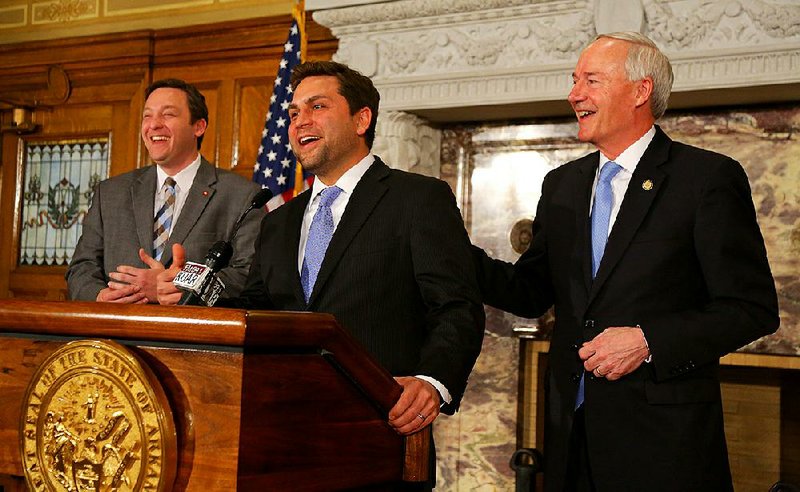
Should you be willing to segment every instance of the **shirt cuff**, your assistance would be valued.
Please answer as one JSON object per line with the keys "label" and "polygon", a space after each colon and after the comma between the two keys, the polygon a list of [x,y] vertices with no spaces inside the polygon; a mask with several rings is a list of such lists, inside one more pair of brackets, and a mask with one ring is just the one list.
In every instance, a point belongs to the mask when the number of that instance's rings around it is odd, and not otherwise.
{"label": "shirt cuff", "polygon": [[650,351],[649,344],[640,325],[636,325],[636,327],[640,329],[642,332],[643,340],[647,349],[648,353],[648,357],[643,361],[646,363],[651,363],[652,361],[652,354]]}
{"label": "shirt cuff", "polygon": [[442,402],[440,406],[451,403],[452,402],[452,398],[447,388],[443,385],[437,380],[428,376],[418,375],[414,376],[433,385],[439,394]]}

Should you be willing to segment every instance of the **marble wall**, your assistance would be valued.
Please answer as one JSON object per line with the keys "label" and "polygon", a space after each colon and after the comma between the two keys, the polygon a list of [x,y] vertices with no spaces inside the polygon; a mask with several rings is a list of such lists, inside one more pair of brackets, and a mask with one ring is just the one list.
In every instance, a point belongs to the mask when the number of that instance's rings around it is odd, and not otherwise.
{"label": "marble wall", "polygon": [[[777,333],[754,342],[742,350],[775,354],[800,355],[800,105],[782,105],[668,113],[659,123],[672,138],[729,155],[741,162],[749,176],[754,200],[779,294],[782,326]],[[543,177],[551,169],[594,149],[576,140],[577,126],[572,119],[518,121],[512,124],[451,125],[442,132],[441,176],[456,190],[472,241],[486,249],[494,256],[512,261],[518,257],[510,242],[515,223],[533,217]],[[440,418],[435,431],[439,451],[437,491],[493,491],[514,490],[514,477],[508,461],[519,444],[520,344],[525,342],[514,336],[514,330],[525,329],[537,336],[546,336],[550,320],[525,320],[487,307],[487,327],[483,351],[473,372],[460,412],[456,416]]]}

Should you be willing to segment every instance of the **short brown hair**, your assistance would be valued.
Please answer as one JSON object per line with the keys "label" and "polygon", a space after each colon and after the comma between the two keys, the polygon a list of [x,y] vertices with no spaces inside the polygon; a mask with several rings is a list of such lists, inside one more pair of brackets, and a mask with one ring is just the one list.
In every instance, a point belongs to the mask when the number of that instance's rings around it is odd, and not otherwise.
{"label": "short brown hair", "polygon": [[366,144],[371,150],[374,139],[380,99],[380,95],[370,78],[343,64],[331,61],[309,61],[295,67],[291,76],[291,85],[294,91],[304,78],[315,76],[335,76],[339,82],[339,94],[346,98],[351,116],[364,107],[369,108],[373,115],[365,135]]}
{"label": "short brown hair", "polygon": [[[186,94],[188,106],[190,111],[191,124],[201,119],[205,120],[207,124],[209,120],[208,109],[205,98],[199,90],[194,86],[180,79],[169,78],[159,80],[152,83],[145,89],[145,101],[156,90],[162,88],[172,88],[181,90]],[[197,143],[197,149],[200,149],[204,135],[199,135]]]}

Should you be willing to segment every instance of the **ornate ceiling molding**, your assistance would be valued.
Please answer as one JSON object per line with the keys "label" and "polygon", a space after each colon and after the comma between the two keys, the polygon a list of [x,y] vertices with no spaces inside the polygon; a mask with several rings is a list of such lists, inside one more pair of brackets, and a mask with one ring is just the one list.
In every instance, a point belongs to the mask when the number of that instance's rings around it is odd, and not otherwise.
{"label": "ornate ceiling molding", "polygon": [[650,0],[643,1],[648,21],[648,33],[665,50],[707,49],[712,48],[723,49],[727,47],[745,45],[750,46],[775,43],[794,38],[795,42],[800,41],[800,6],[761,0],[730,0],[711,2],[672,8],[669,2]]}
{"label": "ornate ceiling molding", "polygon": [[542,14],[562,9],[569,9],[574,4],[585,4],[588,0],[438,0],[434,2],[427,0],[401,0],[377,4],[318,11],[314,15],[314,20],[334,30],[348,33],[360,30],[365,27],[371,31],[376,24],[382,28],[415,28],[429,26],[442,27],[443,21],[456,22],[496,17],[503,18],[512,12],[523,14],[535,12]]}
{"label": "ornate ceiling molding", "polygon": [[373,78],[382,95],[382,108],[395,111],[497,105],[564,100],[571,86],[570,75],[580,50],[599,32],[614,30],[638,30],[652,37],[672,59],[676,75],[674,92],[800,83],[800,6],[781,0],[516,0],[401,0],[315,12],[313,19],[331,29],[340,42],[335,59],[350,64]]}

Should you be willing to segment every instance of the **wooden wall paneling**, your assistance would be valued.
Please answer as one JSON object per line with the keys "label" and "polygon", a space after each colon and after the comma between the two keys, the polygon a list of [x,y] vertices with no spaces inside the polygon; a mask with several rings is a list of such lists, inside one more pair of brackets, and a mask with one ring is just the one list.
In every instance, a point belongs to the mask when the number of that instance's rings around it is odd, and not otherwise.
{"label": "wooden wall paneling", "polygon": [[800,375],[799,371],[783,371],[782,375],[781,396],[781,401],[780,456],[780,478],[800,488],[800,390]]}
{"label": "wooden wall paneling", "polygon": [[[289,15],[261,19],[255,19],[217,25],[198,26],[161,31],[154,34],[153,78],[178,77],[196,84],[206,96],[212,121],[207,132],[208,145],[204,142],[201,153],[222,169],[231,169],[247,179],[252,178],[252,165],[255,161],[273,82],[283,50],[291,19]],[[309,53],[314,52],[314,59],[330,59],[337,46],[337,42],[326,28],[309,21],[307,28],[309,40]],[[217,83],[216,94],[212,95],[204,88],[213,82]],[[212,98],[216,107],[212,110]]]}
{"label": "wooden wall paneling", "polygon": [[[26,142],[106,136],[110,138],[110,176],[139,166],[139,147],[137,143],[144,78],[149,76],[149,61],[151,53],[151,33],[147,31],[0,46],[0,99],[15,101],[33,108],[33,120],[38,126],[35,132],[19,137],[12,133],[3,135],[3,179],[0,209],[4,219],[0,228],[0,297],[60,299],[66,296],[65,266],[17,266],[20,223],[21,187],[24,183],[22,153]],[[71,89],[66,100],[55,100],[47,90],[46,75],[51,65],[58,65],[66,72]]]}
{"label": "wooden wall paneling", "polygon": [[16,195],[16,167],[18,143],[20,137],[13,133],[2,133],[2,140],[2,164],[0,164],[0,273],[0,296],[8,298],[8,287],[10,272],[16,262],[16,257],[12,258],[13,254],[14,210]]}
{"label": "wooden wall paneling", "polygon": [[[266,115],[269,108],[269,98],[271,94],[273,77],[246,77],[238,78],[236,82],[235,95],[234,133],[231,139],[236,147],[233,149],[232,164],[236,166],[238,171],[251,177],[257,156]],[[278,70],[276,65],[273,71]]]}
{"label": "wooden wall paneling", "polygon": [[[39,126],[38,131],[24,138],[77,138],[90,134],[105,134],[111,137],[109,177],[150,163],[139,135],[144,89],[151,81],[166,77],[179,77],[196,84],[207,98],[211,119],[201,153],[221,168],[232,169],[247,179],[251,178],[273,82],[291,21],[288,15],[271,17],[155,31],[149,30],[6,45],[0,45],[0,98],[41,103],[48,96],[47,71],[52,64],[62,67],[69,77],[71,89],[67,102],[40,106],[34,110],[34,120]],[[17,267],[19,185],[23,183],[18,168],[21,141],[14,133],[2,136],[2,169],[0,179],[0,297],[15,297],[58,299],[66,296],[65,267]],[[308,16],[308,59],[330,59],[339,44],[328,29],[318,25]]]}
{"label": "wooden wall paneling", "polygon": [[[243,102],[239,94],[240,80],[246,78],[252,81],[252,74],[265,71],[254,63],[248,65],[240,62],[228,63],[220,63],[213,67],[182,67],[158,68],[154,69],[154,78],[175,77],[181,78],[195,84],[205,96],[209,111],[210,123],[200,152],[208,159],[222,169],[231,169],[249,180],[252,176],[252,165],[239,166],[240,161],[236,151],[243,145],[257,149],[266,111],[259,109],[268,102],[269,94],[267,88],[271,83],[278,65],[277,61],[265,61],[258,65],[271,65],[272,76],[257,78],[260,85],[259,94],[266,94],[262,105],[252,106]],[[242,124],[243,117],[248,124]]]}
{"label": "wooden wall paneling", "polygon": [[11,200],[12,215],[4,215],[11,218],[10,234],[3,234],[2,256],[5,260],[5,270],[9,272],[6,287],[8,297],[27,298],[66,299],[66,285],[63,277],[66,271],[66,266],[21,266],[17,264],[19,255],[18,240],[20,234],[22,194],[25,180],[22,154],[26,142],[43,141],[56,141],[64,139],[87,138],[102,136],[110,138],[110,158],[109,175],[119,174],[136,168],[138,164],[137,155],[138,126],[131,126],[131,106],[141,106],[133,100],[140,99],[139,83],[122,95],[129,100],[72,104],[68,104],[49,109],[36,111],[36,121],[41,127],[35,134],[16,139],[14,162],[4,160],[11,159],[10,153],[3,160],[8,163],[8,187],[13,181],[15,188],[13,192],[4,193],[5,200]]}

